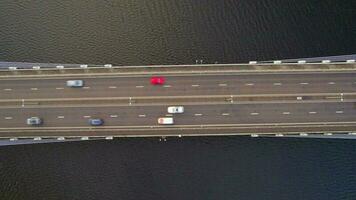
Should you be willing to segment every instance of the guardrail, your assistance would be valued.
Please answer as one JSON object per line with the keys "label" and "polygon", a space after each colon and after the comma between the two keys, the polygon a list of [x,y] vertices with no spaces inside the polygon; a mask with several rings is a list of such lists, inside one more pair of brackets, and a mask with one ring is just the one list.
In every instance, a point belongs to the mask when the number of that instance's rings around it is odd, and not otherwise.
{"label": "guardrail", "polygon": [[317,62],[313,61],[309,62],[305,60],[299,60],[295,62],[285,61],[281,60],[267,61],[250,61],[247,63],[225,64],[201,64],[167,65],[155,65],[133,66],[115,66],[111,64],[98,65],[84,64],[61,64],[57,65],[48,63],[48,64],[44,63],[43,66],[37,63],[34,65],[30,65],[25,63],[21,66],[20,64],[8,64],[8,67],[0,67],[0,71],[7,70],[15,71],[18,70],[35,70],[56,69],[60,70],[65,69],[81,69],[104,68],[158,68],[177,67],[200,66],[228,66],[251,65],[277,65],[310,64],[310,65],[317,64],[346,64],[344,63],[351,64],[356,63],[356,59],[347,59],[349,60],[340,61],[322,60]]}

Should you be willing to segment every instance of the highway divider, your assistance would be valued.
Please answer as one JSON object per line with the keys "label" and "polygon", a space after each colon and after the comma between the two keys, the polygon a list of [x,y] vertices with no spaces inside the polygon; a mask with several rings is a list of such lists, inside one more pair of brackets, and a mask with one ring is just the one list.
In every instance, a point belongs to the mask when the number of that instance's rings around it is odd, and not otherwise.
{"label": "highway divider", "polygon": [[356,93],[319,93],[317,94],[269,94],[247,95],[208,95],[186,96],[155,96],[133,97],[114,97],[92,98],[63,98],[41,99],[4,99],[0,100],[0,108],[3,107],[69,107],[112,106],[129,106],[152,105],[187,105],[191,104],[195,105],[212,104],[231,104],[262,103],[300,103],[320,101],[327,102],[345,102],[356,101]]}

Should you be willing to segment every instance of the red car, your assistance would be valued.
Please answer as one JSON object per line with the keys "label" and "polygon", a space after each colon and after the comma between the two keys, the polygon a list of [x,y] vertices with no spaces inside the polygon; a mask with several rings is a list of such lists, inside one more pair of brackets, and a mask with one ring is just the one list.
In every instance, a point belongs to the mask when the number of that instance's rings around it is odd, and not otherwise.
{"label": "red car", "polygon": [[163,85],[165,81],[165,78],[163,77],[151,77],[151,84],[156,85]]}

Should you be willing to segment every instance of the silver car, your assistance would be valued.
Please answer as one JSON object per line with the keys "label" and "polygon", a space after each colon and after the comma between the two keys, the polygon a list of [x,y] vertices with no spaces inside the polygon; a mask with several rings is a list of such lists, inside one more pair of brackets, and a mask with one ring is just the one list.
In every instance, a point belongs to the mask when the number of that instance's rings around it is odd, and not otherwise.
{"label": "silver car", "polygon": [[183,113],[184,111],[184,107],[182,106],[171,106],[167,108],[167,112],[170,113]]}
{"label": "silver car", "polygon": [[41,125],[43,121],[42,120],[41,118],[37,117],[31,117],[26,120],[27,125]]}
{"label": "silver car", "polygon": [[84,81],[82,80],[68,80],[66,83],[67,86],[70,87],[83,87],[84,83]]}

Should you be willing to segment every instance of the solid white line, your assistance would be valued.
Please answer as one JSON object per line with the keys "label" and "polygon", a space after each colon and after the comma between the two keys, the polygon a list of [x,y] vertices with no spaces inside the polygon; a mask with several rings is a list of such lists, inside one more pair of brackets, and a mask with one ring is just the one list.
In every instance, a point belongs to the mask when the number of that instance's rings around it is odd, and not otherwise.
{"label": "solid white line", "polygon": [[5,117],[6,120],[10,120],[14,118],[11,117]]}
{"label": "solid white line", "polygon": [[165,85],[162,87],[166,87],[167,88],[172,86],[170,85]]}
{"label": "solid white line", "polygon": [[90,89],[90,87],[86,86],[87,87],[83,87],[83,89]]}
{"label": "solid white line", "polygon": [[250,113],[250,115],[259,115],[259,113]]}
{"label": "solid white line", "polygon": [[5,91],[11,91],[13,89],[7,88],[5,89],[3,90]]}
{"label": "solid white line", "polygon": [[201,85],[190,85],[193,87],[199,87]]}
{"label": "solid white line", "polygon": [[65,88],[58,87],[58,88],[55,89],[60,90],[64,89]]}
{"label": "solid white line", "polygon": [[90,118],[92,116],[82,116],[85,118]]}
{"label": "solid white line", "polygon": [[299,84],[303,85],[308,85],[310,83],[305,82],[303,82]]}
{"label": "solid white line", "polygon": [[117,118],[119,116],[117,115],[110,115],[111,118]]}
{"label": "solid white line", "polygon": [[140,85],[138,86],[134,86],[137,88],[143,88],[145,86]]}
{"label": "solid white line", "polygon": [[336,83],[334,82],[329,82],[328,84],[332,85]]}
{"label": "solid white line", "polygon": [[222,113],[223,116],[227,116],[231,114],[228,113]]}
{"label": "solid white line", "polygon": [[63,116],[57,116],[57,118],[62,119],[65,117]]}
{"label": "solid white line", "polygon": [[139,117],[146,117],[146,115],[144,114],[140,114]]}
{"label": "solid white line", "polygon": [[202,116],[202,114],[200,113],[197,113],[193,115],[197,116]]}
{"label": "solid white line", "polygon": [[109,86],[110,89],[114,89],[118,87],[115,86]]}
{"label": "solid white line", "polygon": [[282,85],[282,83],[273,83],[273,85],[278,86]]}
{"label": "solid white line", "polygon": [[289,112],[283,112],[284,115],[289,115],[291,113]]}
{"label": "solid white line", "polygon": [[337,111],[334,113],[341,114],[344,112],[342,111]]}
{"label": "solid white line", "polygon": [[31,88],[31,90],[38,90],[38,88]]}
{"label": "solid white line", "polygon": [[253,83],[247,83],[244,85],[249,86],[253,86],[255,84]]}
{"label": "solid white line", "polygon": [[308,113],[310,114],[316,114],[317,112],[312,111],[310,112]]}
{"label": "solid white line", "polygon": [[227,84],[219,84],[219,86],[227,86]]}

